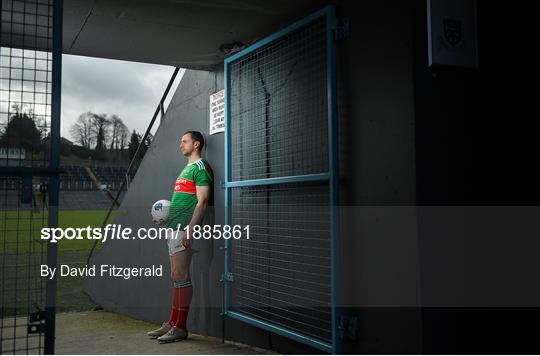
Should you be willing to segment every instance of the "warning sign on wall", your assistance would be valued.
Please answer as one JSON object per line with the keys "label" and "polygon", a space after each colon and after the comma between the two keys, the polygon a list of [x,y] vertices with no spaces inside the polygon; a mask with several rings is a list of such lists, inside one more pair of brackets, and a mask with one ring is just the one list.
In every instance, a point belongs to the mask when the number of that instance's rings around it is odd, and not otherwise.
{"label": "warning sign on wall", "polygon": [[210,117],[209,134],[212,135],[220,132],[224,132],[224,91],[222,90],[210,95],[210,103],[209,107],[210,113]]}

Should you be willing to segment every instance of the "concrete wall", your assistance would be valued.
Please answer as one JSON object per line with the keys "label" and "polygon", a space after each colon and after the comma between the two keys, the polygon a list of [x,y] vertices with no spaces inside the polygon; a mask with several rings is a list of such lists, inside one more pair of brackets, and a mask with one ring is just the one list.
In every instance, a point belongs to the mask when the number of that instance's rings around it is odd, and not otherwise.
{"label": "concrete wall", "polygon": [[340,71],[342,80],[341,128],[344,132],[343,143],[343,202],[344,231],[342,240],[344,297],[345,315],[357,316],[359,320],[359,337],[355,340],[344,339],[344,351],[366,353],[419,353],[422,348],[418,246],[415,209],[410,206],[415,204],[416,196],[414,104],[412,36],[410,2],[379,1],[375,2],[344,2],[340,12],[350,20],[350,35],[339,44]]}
{"label": "concrete wall", "polygon": [[[179,151],[180,138],[186,130],[198,130],[207,134],[208,127],[209,95],[222,87],[222,74],[206,72],[187,71],[171,101],[166,115],[155,135],[154,142],[146,154],[117,214],[115,223],[135,230],[140,227],[153,227],[150,215],[150,208],[154,202],[160,199],[170,199],[175,180],[180,170],[187,162]],[[170,294],[171,284],[168,277],[170,272],[168,255],[165,241],[153,240],[135,240],[129,241],[108,241],[95,256],[93,264],[115,264],[119,266],[145,266],[155,264],[164,264],[164,278],[135,278],[128,281],[99,278],[90,278],[86,280],[85,290],[97,302],[105,308],[127,314],[140,319],[161,322],[168,317],[171,298]],[[221,308],[221,296],[214,290],[220,290],[219,276],[222,263],[214,260],[221,257],[218,247],[210,243],[201,246],[201,251],[194,260],[192,279],[196,288],[194,295],[194,311],[199,304]],[[208,137],[205,155],[212,163],[215,172],[216,192],[219,192],[219,183],[222,179],[223,169],[222,155],[223,143],[222,135]],[[190,324],[194,323],[203,330],[208,329],[213,334],[218,332],[220,323],[210,325],[213,321],[205,309],[190,314]],[[218,206],[223,205],[223,194],[216,194],[214,203]],[[216,219],[222,219],[222,213],[218,211]]]}
{"label": "concrete wall", "polygon": [[[431,283],[435,280],[424,272],[440,264],[431,252],[444,253],[431,243],[431,233],[419,219],[416,204],[444,194],[446,186],[443,182],[445,171],[434,172],[428,168],[435,162],[430,155],[429,135],[436,129],[427,120],[431,115],[444,116],[442,111],[427,112],[426,108],[451,91],[458,102],[469,94],[455,89],[476,82],[475,90],[489,88],[490,69],[481,78],[464,76],[440,84],[441,90],[430,97],[431,87],[425,84],[426,69],[425,36],[425,17],[425,2],[389,1],[367,2],[342,1],[338,8],[340,14],[350,19],[351,33],[338,44],[341,173],[342,195],[342,302],[344,315],[359,317],[359,336],[355,339],[344,338],[344,352],[365,353],[399,353],[444,352],[450,344],[456,346],[452,350],[458,353],[465,346],[447,321],[437,323],[436,316],[455,315],[455,311],[448,308],[436,315],[421,308],[424,298],[431,298],[420,282]],[[166,116],[118,212],[116,223],[132,227],[150,226],[149,208],[155,200],[169,198],[172,185],[185,160],[178,151],[178,141],[184,130],[193,129],[208,133],[208,103],[210,94],[223,88],[223,72],[219,69],[215,72],[187,71],[173,99]],[[124,282],[92,278],[86,280],[86,290],[95,301],[108,309],[155,322],[163,322],[169,313],[170,289],[165,243],[161,241],[132,241],[128,244],[109,242],[97,254],[93,263],[114,263],[128,265],[164,263],[165,277]],[[223,253],[218,242],[205,245],[193,264],[194,297],[188,323],[189,329],[206,335],[221,336],[221,285],[219,281],[223,266]],[[228,318],[225,323],[226,338],[287,353],[317,352],[297,343]],[[215,224],[223,224],[223,190],[219,187],[223,177],[223,133],[208,137],[206,156],[215,171]],[[469,100],[456,113],[481,112],[490,102]],[[431,191],[429,182],[442,182]],[[445,332],[450,332],[452,336],[440,339]],[[456,158],[451,152],[445,158]],[[429,331],[439,327],[435,333]]]}

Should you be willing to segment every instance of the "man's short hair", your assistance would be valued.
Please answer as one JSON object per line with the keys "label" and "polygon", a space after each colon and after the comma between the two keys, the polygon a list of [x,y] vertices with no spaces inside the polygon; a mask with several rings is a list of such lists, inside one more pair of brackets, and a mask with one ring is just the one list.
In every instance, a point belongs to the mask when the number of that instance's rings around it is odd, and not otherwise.
{"label": "man's short hair", "polygon": [[201,153],[205,143],[204,138],[201,132],[197,131],[187,131],[183,134],[185,135],[189,133],[193,141],[198,141],[200,144],[200,151]]}

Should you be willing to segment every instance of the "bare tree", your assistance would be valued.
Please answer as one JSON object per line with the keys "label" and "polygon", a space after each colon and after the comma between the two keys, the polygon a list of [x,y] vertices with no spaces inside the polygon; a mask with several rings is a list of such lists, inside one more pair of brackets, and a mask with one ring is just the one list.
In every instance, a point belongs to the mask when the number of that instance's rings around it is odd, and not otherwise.
{"label": "bare tree", "polygon": [[128,131],[126,125],[124,124],[122,119],[116,115],[113,114],[110,120],[112,129],[111,136],[110,146],[110,150],[116,149],[123,148],[122,137],[122,133],[125,132],[124,142],[127,138]]}
{"label": "bare tree", "polygon": [[15,115],[17,115],[22,112],[21,105],[22,104],[16,103],[15,102],[11,104],[11,108],[15,113]]}
{"label": "bare tree", "polygon": [[77,120],[70,128],[70,133],[74,139],[74,141],[79,143],[83,147],[88,148],[89,150],[95,139],[93,128],[93,122],[95,114],[91,112],[87,112],[80,115]]}
{"label": "bare tree", "polygon": [[96,145],[95,150],[101,152],[105,151],[106,146],[105,145],[108,139],[109,135],[108,129],[111,123],[109,119],[107,118],[107,114],[103,114],[99,115],[94,113],[92,120],[92,131],[96,138]]}
{"label": "bare tree", "polygon": [[128,144],[128,141],[129,131],[127,126],[123,124],[120,128],[119,137],[119,147],[120,149],[124,149]]}

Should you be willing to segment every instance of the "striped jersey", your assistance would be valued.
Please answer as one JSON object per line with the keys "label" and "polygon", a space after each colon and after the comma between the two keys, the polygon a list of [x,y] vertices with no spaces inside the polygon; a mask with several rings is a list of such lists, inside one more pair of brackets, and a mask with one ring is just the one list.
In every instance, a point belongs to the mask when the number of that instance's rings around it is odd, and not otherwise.
{"label": "striped jersey", "polygon": [[[198,160],[185,166],[182,170],[176,181],[172,195],[169,212],[168,227],[176,229],[179,223],[182,229],[189,224],[197,203],[196,186],[212,186],[214,179],[212,168],[207,161],[203,159]],[[210,202],[211,205],[211,197]]]}

